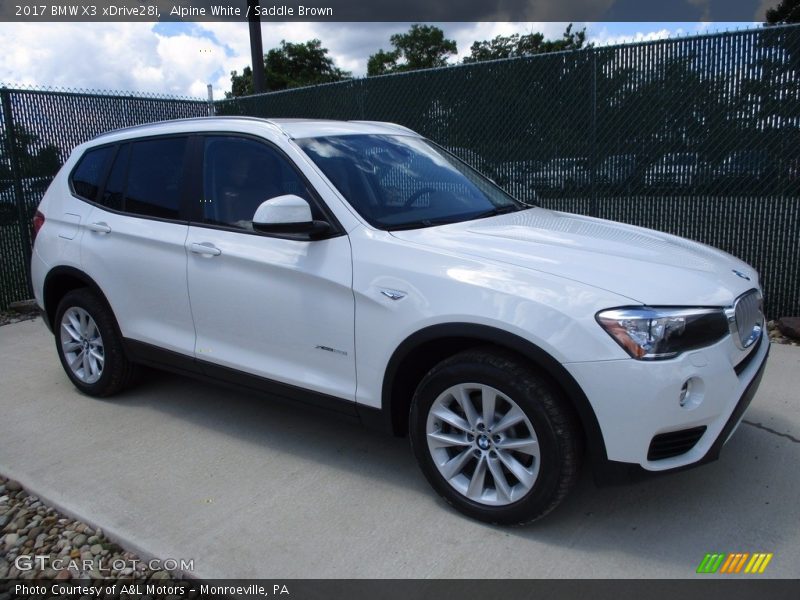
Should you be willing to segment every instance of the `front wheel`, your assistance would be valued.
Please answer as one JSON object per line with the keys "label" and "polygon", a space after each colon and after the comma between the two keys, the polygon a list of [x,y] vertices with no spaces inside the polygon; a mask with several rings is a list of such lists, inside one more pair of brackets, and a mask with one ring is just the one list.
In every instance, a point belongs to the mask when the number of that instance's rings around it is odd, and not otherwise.
{"label": "front wheel", "polygon": [[427,374],[418,387],[412,402],[410,421],[411,444],[421,468],[429,482],[446,501],[468,516],[491,523],[507,525],[523,525],[544,516],[560,503],[577,480],[581,438],[574,412],[549,381],[516,355],[494,348],[464,351],[439,364]]}

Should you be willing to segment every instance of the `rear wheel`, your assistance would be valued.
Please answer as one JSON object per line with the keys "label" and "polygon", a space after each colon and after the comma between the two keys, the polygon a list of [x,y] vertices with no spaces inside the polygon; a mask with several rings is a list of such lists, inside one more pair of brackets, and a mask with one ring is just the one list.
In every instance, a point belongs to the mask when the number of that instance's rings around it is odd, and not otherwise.
{"label": "rear wheel", "polygon": [[577,478],[580,449],[580,433],[572,411],[549,381],[515,355],[493,348],[463,352],[439,364],[427,374],[419,386],[413,399],[410,420],[410,438],[415,454],[425,476],[441,496],[464,514],[486,522],[509,525],[520,525],[534,521],[554,509],[565,497]]}
{"label": "rear wheel", "polygon": [[102,397],[113,395],[131,384],[135,378],[138,368],[126,358],[113,315],[106,305],[90,290],[83,288],[68,292],[58,305],[55,317],[55,338],[58,354],[66,374],[79,390],[89,395]]}

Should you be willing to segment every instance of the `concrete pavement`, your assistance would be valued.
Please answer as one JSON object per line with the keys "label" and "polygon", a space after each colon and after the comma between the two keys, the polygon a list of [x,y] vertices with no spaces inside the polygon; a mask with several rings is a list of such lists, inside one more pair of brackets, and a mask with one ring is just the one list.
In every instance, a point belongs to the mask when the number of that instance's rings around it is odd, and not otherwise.
{"label": "concrete pavement", "polygon": [[140,386],[117,398],[97,401],[74,390],[58,362],[51,334],[38,320],[0,327],[0,472],[18,480],[28,489],[71,515],[104,529],[114,539],[147,557],[193,559],[197,577],[343,578],[347,577],[406,578],[696,577],[694,571],[706,552],[774,552],[773,560],[763,577],[800,577],[800,349],[775,345],[759,392],[719,461],[701,468],[629,486],[596,489],[587,471],[566,503],[542,521],[524,529],[495,528],[465,519],[441,502],[418,471],[406,440],[386,437],[327,414],[162,373],[152,373]]}

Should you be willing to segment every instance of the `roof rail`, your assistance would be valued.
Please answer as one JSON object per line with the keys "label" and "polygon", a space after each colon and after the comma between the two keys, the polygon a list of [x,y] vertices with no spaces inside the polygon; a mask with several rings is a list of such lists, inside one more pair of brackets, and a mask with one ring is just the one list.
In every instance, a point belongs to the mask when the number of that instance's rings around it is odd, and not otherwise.
{"label": "roof rail", "polygon": [[419,135],[418,133],[409,128],[402,125],[396,123],[383,121],[365,120],[349,120],[348,122],[354,123],[365,124],[369,124],[387,126],[404,132],[411,133],[415,135]]}
{"label": "roof rail", "polygon": [[100,139],[106,136],[124,132],[128,132],[164,124],[176,124],[198,122],[207,122],[210,120],[232,120],[230,121],[243,120],[252,121],[269,124],[283,133],[283,130],[280,125],[269,119],[247,116],[205,116],[201,117],[193,117],[178,119],[172,119],[140,124],[116,129],[104,132],[95,136],[92,140]]}

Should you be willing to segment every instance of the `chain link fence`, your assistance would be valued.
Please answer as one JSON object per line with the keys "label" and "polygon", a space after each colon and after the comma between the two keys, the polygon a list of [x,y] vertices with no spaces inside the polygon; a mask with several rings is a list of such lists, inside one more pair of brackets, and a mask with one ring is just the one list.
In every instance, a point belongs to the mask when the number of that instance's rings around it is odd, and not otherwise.
{"label": "chain link fence", "polygon": [[[766,290],[768,314],[773,317],[800,313],[800,46],[800,26],[786,26],[581,50],[361,79],[216,102],[215,110],[222,115],[380,120],[406,125],[444,146],[497,181],[520,199],[538,202],[545,207],[601,217],[675,233],[727,250],[759,268]],[[28,242],[30,216],[56,168],[74,145],[106,130],[144,122],[207,114],[207,104],[198,100],[3,90],[0,171],[0,202],[7,217],[0,215],[0,248],[6,257],[0,277],[0,305],[29,295],[23,258]],[[7,141],[9,127],[33,138],[25,145],[17,134],[19,178],[9,171],[12,162]]]}
{"label": "chain link fence", "polygon": [[179,98],[160,97],[143,94],[119,95],[81,92],[26,89],[10,89],[0,86],[0,251],[3,257],[0,273],[0,310],[12,302],[32,297],[29,279],[32,217],[48,185],[73,148],[105,131],[155,121],[208,115],[208,105],[205,101]]}
{"label": "chain link fence", "polygon": [[406,125],[439,143],[496,180],[520,199],[537,201],[545,207],[601,217],[665,231],[708,243],[742,258],[759,268],[766,290],[768,312],[772,317],[800,312],[800,26],[786,26],[581,50],[363,79],[218,102],[217,114],[281,117],[382,120]]}

